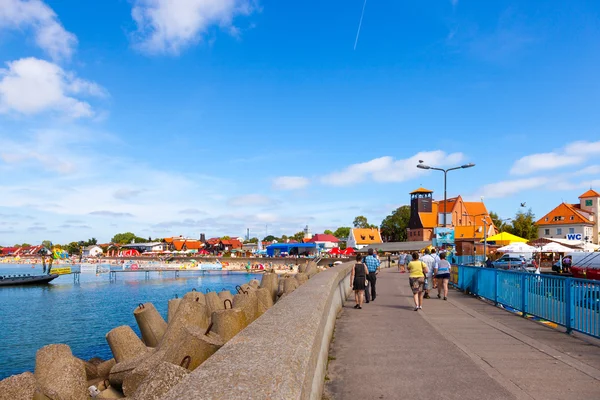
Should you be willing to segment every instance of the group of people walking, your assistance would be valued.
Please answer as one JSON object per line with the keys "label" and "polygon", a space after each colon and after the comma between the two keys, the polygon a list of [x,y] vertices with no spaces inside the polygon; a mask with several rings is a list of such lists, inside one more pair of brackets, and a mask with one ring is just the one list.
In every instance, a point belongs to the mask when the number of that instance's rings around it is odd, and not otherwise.
{"label": "group of people walking", "polygon": [[[425,254],[421,259],[418,252],[413,253],[404,260],[400,256],[399,264],[405,265],[409,273],[409,283],[414,297],[414,311],[422,310],[423,300],[430,298],[430,291],[437,288],[437,298],[447,300],[449,279],[450,280],[451,265],[446,259],[446,253],[436,254],[436,249],[426,249]],[[360,254],[356,256],[356,264],[352,270],[350,284],[355,293],[356,309],[362,309],[363,302],[368,303],[376,299],[376,278],[381,262],[370,248],[368,254],[364,259]],[[371,299],[369,301],[369,285]]]}

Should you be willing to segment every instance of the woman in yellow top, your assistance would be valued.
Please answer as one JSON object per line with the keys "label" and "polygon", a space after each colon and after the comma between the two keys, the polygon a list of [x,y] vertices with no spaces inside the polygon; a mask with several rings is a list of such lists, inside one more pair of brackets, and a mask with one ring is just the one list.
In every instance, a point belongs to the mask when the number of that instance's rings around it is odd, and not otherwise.
{"label": "woman in yellow top", "polygon": [[414,312],[422,308],[423,299],[424,295],[424,287],[425,275],[427,274],[428,270],[427,266],[424,262],[419,260],[419,254],[415,251],[412,255],[412,261],[408,264],[409,278],[409,282],[413,293],[415,306]]}

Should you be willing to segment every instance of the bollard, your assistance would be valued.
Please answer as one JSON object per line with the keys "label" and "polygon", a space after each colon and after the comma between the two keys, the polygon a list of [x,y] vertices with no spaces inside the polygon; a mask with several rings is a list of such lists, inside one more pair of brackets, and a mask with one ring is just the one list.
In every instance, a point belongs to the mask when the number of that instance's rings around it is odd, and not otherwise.
{"label": "bollard", "polygon": [[120,363],[147,353],[147,348],[135,333],[129,326],[124,325],[116,328],[107,333],[106,338],[115,359],[116,363]]}
{"label": "bollard", "polygon": [[220,292],[219,291],[218,295],[221,301],[229,300],[233,302],[233,296],[230,291],[224,290]]}
{"label": "bollard", "polygon": [[309,279],[307,274],[305,273],[297,273],[295,277],[298,283],[298,287],[299,286],[307,282],[308,280]]}
{"label": "bollard", "polygon": [[262,275],[261,281],[260,288],[264,288],[268,289],[271,294],[273,302],[275,301],[278,295],[279,281],[277,274],[273,273],[266,273]]}
{"label": "bollard", "polygon": [[178,307],[182,300],[182,299],[179,298],[175,298],[168,301],[168,322],[169,324],[176,313]]}
{"label": "bollard", "polygon": [[42,399],[45,397],[52,399],[76,400],[88,398],[86,373],[83,363],[78,359],[73,356],[69,346],[62,344],[54,344],[43,347],[37,351],[34,376],[37,383],[34,397]]}
{"label": "bollard", "polygon": [[211,314],[215,311],[224,309],[223,300],[221,300],[216,292],[210,292],[205,295],[209,314]]}
{"label": "bollard", "polygon": [[229,309],[216,311],[212,313],[213,331],[220,336],[225,343],[246,327],[248,324],[245,313],[239,308]]}
{"label": "bollard", "polygon": [[260,286],[260,281],[257,280],[257,279],[253,279],[247,284],[254,289],[258,289]]}
{"label": "bollard", "polygon": [[268,309],[272,307],[274,303],[271,297],[271,294],[267,288],[261,288],[256,291],[258,302],[257,318],[264,314]]}
{"label": "bollard", "polygon": [[167,328],[167,324],[152,303],[145,303],[139,305],[134,311],[134,316],[142,334],[142,338],[147,347],[157,347],[161,340]]}
{"label": "bollard", "polygon": [[201,329],[194,326],[189,326],[184,329],[181,340],[167,352],[165,361],[178,365],[182,365],[192,372],[195,369],[200,365],[225,344],[222,338],[218,335],[205,329]]}
{"label": "bollard", "polygon": [[234,296],[233,305],[234,308],[240,308],[245,313],[248,324],[252,323],[257,317],[258,307],[258,299],[255,292],[253,291],[246,294],[238,294]]}
{"label": "bollard", "polygon": [[36,386],[35,376],[30,372],[26,372],[21,374],[8,377],[0,381],[0,399],[12,400],[15,399],[26,399],[28,400],[33,398]]}
{"label": "bollard", "polygon": [[158,400],[183,379],[188,375],[188,370],[182,367],[166,362],[161,362],[151,374],[146,377],[132,397],[131,400]]}

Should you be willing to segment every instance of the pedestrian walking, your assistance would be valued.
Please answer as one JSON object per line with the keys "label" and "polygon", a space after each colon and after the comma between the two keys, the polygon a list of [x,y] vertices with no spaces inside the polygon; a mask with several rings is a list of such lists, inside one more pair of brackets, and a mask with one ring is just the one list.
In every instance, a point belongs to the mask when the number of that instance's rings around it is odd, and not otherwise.
{"label": "pedestrian walking", "polygon": [[[434,263],[433,268],[435,269],[440,260],[440,258],[438,254],[437,253],[435,248],[434,247],[431,251],[431,255],[434,259]],[[438,287],[437,284],[437,279],[433,279],[432,281],[433,285],[433,289],[435,289]]]}
{"label": "pedestrian walking", "polygon": [[355,295],[355,299],[356,305],[353,307],[356,309],[362,309],[363,297],[364,296],[366,279],[368,272],[367,266],[362,262],[362,255],[358,254],[356,257],[356,262],[354,267],[351,272],[351,276],[350,283],[351,287],[354,291]]}
{"label": "pedestrian walking", "polygon": [[451,265],[446,259],[446,254],[441,252],[439,256],[440,260],[436,265],[434,271],[435,277],[437,281],[437,286],[438,292],[437,297],[440,299],[443,291],[443,299],[447,301],[448,289],[448,285],[450,278]]}
{"label": "pedestrian walking", "polygon": [[431,255],[431,251],[429,249],[425,249],[425,254],[422,258],[422,260],[426,265],[428,269],[425,279],[424,288],[425,291],[424,298],[427,299],[431,298],[429,292],[433,285],[433,270],[435,266],[435,258]]}
{"label": "pedestrian walking", "polygon": [[414,311],[419,311],[417,310],[422,309],[422,305],[424,296],[424,284],[425,278],[427,271],[427,265],[423,261],[419,260],[419,254],[415,251],[412,255],[412,261],[408,263],[409,279],[409,283],[412,291],[415,305]]}
{"label": "pedestrian walking", "polygon": [[402,273],[405,265],[405,259],[406,255],[404,253],[400,253],[399,255],[398,262],[398,271]]}
{"label": "pedestrian walking", "polygon": [[374,301],[376,298],[376,283],[378,271],[379,271],[380,263],[379,259],[375,256],[372,248],[369,248],[367,257],[365,257],[364,262],[366,264],[368,271],[367,280],[370,287],[370,293],[371,297],[370,301]]}

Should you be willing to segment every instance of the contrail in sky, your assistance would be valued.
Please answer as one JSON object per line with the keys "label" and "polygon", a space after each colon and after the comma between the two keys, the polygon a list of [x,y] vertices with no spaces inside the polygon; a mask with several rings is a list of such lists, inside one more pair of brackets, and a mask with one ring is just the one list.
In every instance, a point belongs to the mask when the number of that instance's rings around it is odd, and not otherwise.
{"label": "contrail in sky", "polygon": [[367,0],[364,1],[364,2],[362,11],[358,28],[354,46],[354,50],[356,50],[357,43],[359,38],[361,28],[365,10],[366,6]]}

